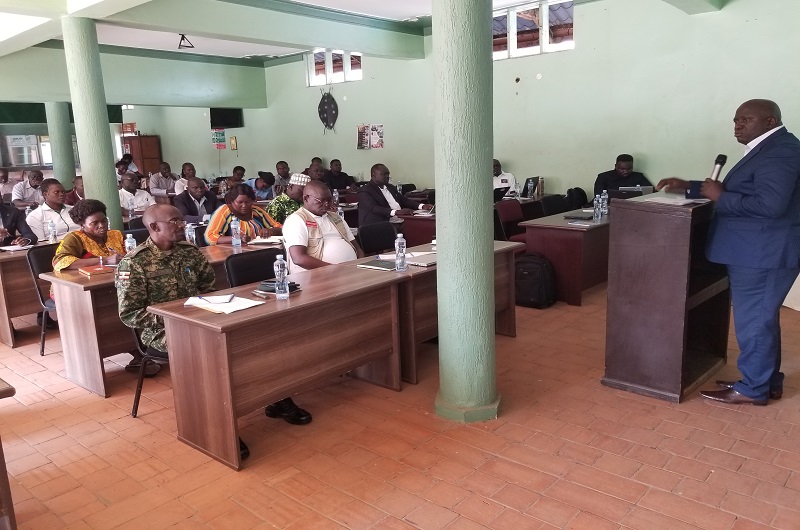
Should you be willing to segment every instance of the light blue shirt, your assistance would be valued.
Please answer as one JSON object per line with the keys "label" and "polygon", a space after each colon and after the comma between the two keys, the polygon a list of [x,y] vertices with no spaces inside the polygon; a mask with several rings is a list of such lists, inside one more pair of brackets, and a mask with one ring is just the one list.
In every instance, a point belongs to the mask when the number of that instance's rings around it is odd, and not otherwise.
{"label": "light blue shirt", "polygon": [[273,194],[273,190],[272,186],[268,186],[262,189],[257,189],[255,184],[256,180],[261,180],[256,178],[252,178],[245,181],[245,183],[253,189],[258,200],[270,200],[274,198]]}

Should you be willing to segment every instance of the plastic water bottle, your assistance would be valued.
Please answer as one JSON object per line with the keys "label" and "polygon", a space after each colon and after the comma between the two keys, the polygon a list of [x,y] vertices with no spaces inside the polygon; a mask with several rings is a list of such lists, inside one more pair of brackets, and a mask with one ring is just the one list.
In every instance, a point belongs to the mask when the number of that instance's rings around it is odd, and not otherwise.
{"label": "plastic water bottle", "polygon": [[403,187],[402,183],[398,182],[396,186],[398,194],[403,195],[403,190],[402,192]]}
{"label": "plastic water bottle", "polygon": [[124,247],[127,255],[131,252],[137,247],[137,243],[132,234],[128,233],[124,242]]}
{"label": "plastic water bottle", "polygon": [[289,298],[289,290],[287,278],[287,265],[283,255],[277,255],[274,265],[275,287],[275,292],[277,300],[284,300]]}
{"label": "plastic water bottle", "polygon": [[128,200],[128,204],[129,218],[134,218],[135,216],[135,207],[134,198],[132,197]]}
{"label": "plastic water bottle", "polygon": [[533,179],[528,181],[527,190],[527,198],[533,198],[534,188],[534,183]]}
{"label": "plastic water bottle", "polygon": [[601,195],[596,195],[594,201],[593,220],[598,223],[602,217],[602,202]]}
{"label": "plastic water bottle", "polygon": [[193,223],[187,223],[185,227],[185,237],[186,241],[196,246],[196,225]]}
{"label": "plastic water bottle", "polygon": [[53,220],[49,220],[47,223],[47,227],[48,239],[49,243],[57,243],[58,241],[57,233],[55,224]]}
{"label": "plastic water bottle", "polygon": [[334,205],[338,205],[339,203],[339,199],[340,199],[338,190],[336,189],[334,189],[332,193],[333,203]]}
{"label": "plastic water bottle", "polygon": [[608,209],[609,198],[607,190],[603,190],[603,191],[600,197],[601,199],[601,215],[606,217],[609,213],[609,207]]}
{"label": "plastic water bottle", "polygon": [[340,205],[337,209],[337,213],[340,218],[343,219],[344,219],[344,211],[342,207]]}
{"label": "plastic water bottle", "polygon": [[26,218],[31,212],[31,207],[29,206],[27,206],[25,210],[25,214]]}
{"label": "plastic water bottle", "polygon": [[396,271],[401,272],[407,271],[406,254],[405,256],[406,246],[406,241],[404,238],[402,233],[398,233],[395,242],[395,259]]}
{"label": "plastic water bottle", "polygon": [[231,221],[230,229],[231,235],[231,243],[234,248],[241,248],[242,244],[241,233],[240,220],[234,216]]}

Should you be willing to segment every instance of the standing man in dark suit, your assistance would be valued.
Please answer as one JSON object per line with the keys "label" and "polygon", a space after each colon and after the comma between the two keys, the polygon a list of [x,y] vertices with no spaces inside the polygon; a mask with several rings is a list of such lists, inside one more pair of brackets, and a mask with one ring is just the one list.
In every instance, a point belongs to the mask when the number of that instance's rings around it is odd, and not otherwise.
{"label": "standing man in dark suit", "polygon": [[[708,179],[700,187],[701,194],[715,202],[716,206],[710,229],[707,256],[710,261],[727,265],[731,289],[736,334],[740,349],[738,364],[742,379],[738,381],[716,381],[722,390],[704,391],[700,394],[706,398],[730,404],[766,405],[769,399],[778,399],[782,396],[784,374],[780,371],[781,361],[780,307],[800,271],[800,141],[782,125],[780,108],[770,100],[749,100],[737,109],[734,119],[734,134],[738,142],[745,145],[745,155],[731,170],[722,183]],[[671,178],[660,181],[658,187],[688,188],[689,182]]]}
{"label": "standing man in dark suit", "polygon": [[409,199],[398,193],[394,185],[389,184],[390,171],[385,165],[380,163],[372,166],[371,171],[371,179],[369,183],[359,188],[358,193],[359,226],[386,221],[400,222],[395,215],[410,215],[415,210],[430,210],[433,206]]}
{"label": "standing man in dark suit", "polygon": [[617,190],[621,187],[652,186],[652,184],[642,173],[633,171],[633,157],[628,154],[621,154],[616,158],[616,163],[613,170],[607,171],[598,175],[594,185],[594,195],[601,195],[604,190]]}
{"label": "standing man in dark suit", "polygon": [[187,182],[187,189],[174,197],[174,205],[182,213],[184,220],[188,223],[195,223],[202,222],[205,216],[209,216],[219,207],[219,202],[216,195],[207,189],[204,181],[196,177],[190,177]]}

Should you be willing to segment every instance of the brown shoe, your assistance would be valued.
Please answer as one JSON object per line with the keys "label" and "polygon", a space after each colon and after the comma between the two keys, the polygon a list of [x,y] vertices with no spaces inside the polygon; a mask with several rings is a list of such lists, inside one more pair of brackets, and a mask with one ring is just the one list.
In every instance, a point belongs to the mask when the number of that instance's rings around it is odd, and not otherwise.
{"label": "brown shoe", "polygon": [[714,391],[700,391],[701,396],[712,400],[730,404],[751,404],[757,406],[766,406],[768,402],[767,398],[762,400],[751,398],[740,393],[731,388],[727,389]]}
{"label": "brown shoe", "polygon": [[[716,380],[716,383],[718,386],[729,389],[732,388],[737,381]],[[782,390],[775,390],[771,389],[769,392],[769,399],[774,400],[778,400],[782,398]]]}

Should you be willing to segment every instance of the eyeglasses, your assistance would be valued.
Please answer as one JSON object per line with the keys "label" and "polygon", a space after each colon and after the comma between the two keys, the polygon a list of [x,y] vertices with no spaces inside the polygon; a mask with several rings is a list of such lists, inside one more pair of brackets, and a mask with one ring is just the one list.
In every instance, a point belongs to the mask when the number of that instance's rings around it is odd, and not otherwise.
{"label": "eyeglasses", "polygon": [[171,219],[167,220],[157,221],[158,222],[163,222],[172,224],[178,226],[184,226],[186,225],[186,221],[182,219]]}
{"label": "eyeglasses", "polygon": [[316,203],[317,204],[321,206],[324,205],[328,205],[332,203],[333,199],[323,199],[316,197],[308,195],[304,196],[307,198],[313,199]]}

